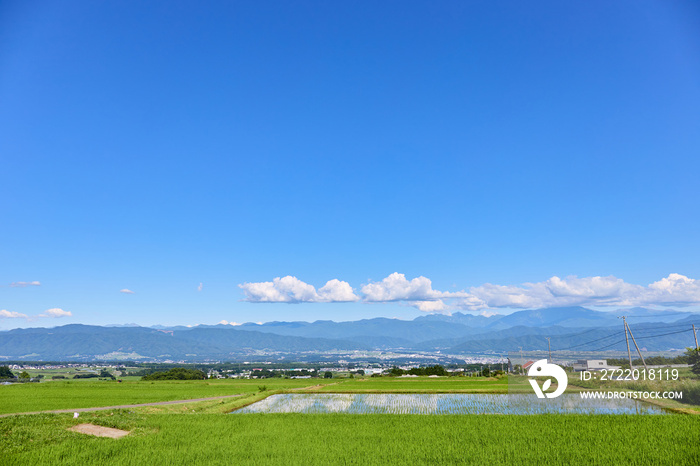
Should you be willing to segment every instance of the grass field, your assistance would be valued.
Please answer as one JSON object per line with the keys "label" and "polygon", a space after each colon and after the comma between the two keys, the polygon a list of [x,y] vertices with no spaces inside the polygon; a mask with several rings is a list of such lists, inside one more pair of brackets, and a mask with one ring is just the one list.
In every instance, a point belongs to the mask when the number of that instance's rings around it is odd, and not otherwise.
{"label": "grass field", "polygon": [[[0,387],[0,413],[129,404],[235,394],[244,394],[239,398],[173,405],[83,413],[76,420],[69,414],[40,414],[0,418],[1,464],[261,464],[539,464],[700,464],[700,416],[557,415],[512,416],[502,415],[453,415],[249,414],[229,415],[225,413],[279,392],[430,393],[504,393],[508,388],[503,378],[413,378],[216,380],[172,382],[54,382]],[[86,422],[129,430],[132,434],[119,440],[92,437],[68,431],[68,427]]]}
{"label": "grass field", "polygon": [[[123,411],[109,413],[90,413],[75,421],[68,415],[38,415],[13,417],[0,420],[3,454],[0,461],[6,464],[283,464],[557,464],[654,464],[694,465],[700,463],[700,416],[596,416],[574,415],[499,416],[342,415],[338,414],[320,415],[287,414],[283,415],[147,414]],[[131,430],[132,434],[120,440],[97,438],[67,431],[69,426],[86,421],[101,425]]]}
{"label": "grass field", "polygon": [[[229,379],[230,380],[134,382],[90,381],[58,381],[0,386],[0,414],[26,412],[133,404],[209,397],[257,392],[260,386],[266,386],[269,391],[307,387],[311,384],[308,380],[290,379],[241,380]],[[314,384],[330,383],[320,379],[312,382]]]}

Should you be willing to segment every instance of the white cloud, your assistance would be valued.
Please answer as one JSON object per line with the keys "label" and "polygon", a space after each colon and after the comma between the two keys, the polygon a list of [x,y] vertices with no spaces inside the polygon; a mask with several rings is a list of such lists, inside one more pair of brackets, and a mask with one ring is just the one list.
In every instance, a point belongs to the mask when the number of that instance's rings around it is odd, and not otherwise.
{"label": "white cloud", "polygon": [[135,294],[135,292],[128,289],[123,289],[119,291],[121,292],[119,293],[131,294]]}
{"label": "white cloud", "polygon": [[408,301],[407,303],[421,311],[439,313],[448,311],[451,308],[445,304],[442,300],[436,300],[434,301]]}
{"label": "white cloud", "polygon": [[197,290],[201,292],[203,288],[203,284],[204,283],[200,282],[197,288]]}
{"label": "white cloud", "polygon": [[35,286],[39,286],[42,284],[38,281],[34,281],[28,282],[21,281],[19,282],[14,282],[10,283],[9,287],[22,287]]}
{"label": "white cloud", "polygon": [[359,300],[348,283],[334,279],[329,281],[317,292],[315,287],[292,276],[276,277],[272,282],[245,283],[239,286],[244,292],[246,296],[246,301],[252,302],[283,303],[322,302],[344,302]]}
{"label": "white cloud", "polygon": [[40,316],[38,317],[49,317],[53,318],[68,317],[73,315],[70,311],[65,311],[59,308],[54,308],[46,310],[43,314],[38,315]]}
{"label": "white cloud", "polygon": [[247,301],[277,303],[326,302],[344,302],[362,300],[367,303],[400,302],[426,312],[447,312],[457,309],[472,311],[505,308],[515,309],[578,306],[679,306],[700,305],[700,281],[676,273],[646,286],[631,284],[615,276],[573,277],[562,278],[555,276],[541,282],[512,285],[484,284],[465,291],[450,292],[433,289],[431,280],[422,276],[410,280],[402,273],[393,273],[379,282],[371,282],[361,287],[361,296],[356,295],[349,283],[335,279],[329,281],[317,291],[314,287],[291,276],[276,278],[271,282],[247,283],[238,286],[244,291]]}
{"label": "white cloud", "polygon": [[29,317],[25,314],[20,313],[13,311],[9,311],[2,309],[4,310],[0,310],[0,318],[27,318]]}
{"label": "white cloud", "polygon": [[408,280],[404,274],[394,272],[379,282],[370,283],[362,287],[363,298],[365,302],[404,302],[424,312],[448,312],[452,307],[445,303],[442,299],[449,299],[462,298],[468,300],[472,298],[469,294],[463,291],[455,292],[433,290],[431,280],[422,276]]}
{"label": "white cloud", "polygon": [[445,294],[432,289],[432,283],[428,278],[421,276],[408,281],[404,274],[397,273],[393,273],[379,282],[370,283],[362,287],[362,291],[365,301],[372,302],[411,301],[422,301],[437,300]]}
{"label": "white cloud", "polygon": [[700,281],[676,273],[672,273],[667,277],[662,279],[649,285],[647,289],[642,303],[647,304],[660,304],[680,306],[687,305],[694,305],[700,303]]}
{"label": "white cloud", "polygon": [[563,279],[555,276],[545,281],[536,283],[527,283],[520,286],[506,286],[490,284],[474,287],[469,290],[471,298],[461,300],[456,303],[457,307],[468,310],[475,310],[487,308],[537,308],[571,306],[639,306],[643,305],[680,306],[700,304],[700,282],[674,273],[645,287],[640,285],[630,284],[614,276],[602,277],[582,277],[571,276]]}
{"label": "white cloud", "polygon": [[322,287],[318,290],[318,294],[323,302],[350,302],[359,300],[359,298],[354,292],[348,282],[333,279],[329,281]]}

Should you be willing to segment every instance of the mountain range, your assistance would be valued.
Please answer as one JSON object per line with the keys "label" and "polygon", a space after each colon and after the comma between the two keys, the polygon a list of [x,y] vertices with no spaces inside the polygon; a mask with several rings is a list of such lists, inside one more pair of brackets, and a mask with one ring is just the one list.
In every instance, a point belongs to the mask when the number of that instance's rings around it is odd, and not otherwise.
{"label": "mountain range", "polygon": [[623,309],[613,313],[596,311],[580,307],[569,307],[518,311],[508,315],[485,316],[456,313],[449,315],[431,314],[408,320],[378,318],[344,322],[325,321],[305,322],[271,322],[263,324],[179,326],[174,327],[100,326],[74,324],[51,328],[16,329],[0,332],[0,358],[8,360],[94,360],[98,359],[201,360],[234,360],[256,352],[275,353],[312,353],[377,350],[438,352],[454,354],[542,350],[547,348],[549,337],[554,351],[622,350],[626,348],[622,323],[618,316],[624,314],[639,345],[649,351],[664,351],[693,345],[691,324],[700,324],[700,315],[686,312],[670,311],[661,312],[642,308]]}

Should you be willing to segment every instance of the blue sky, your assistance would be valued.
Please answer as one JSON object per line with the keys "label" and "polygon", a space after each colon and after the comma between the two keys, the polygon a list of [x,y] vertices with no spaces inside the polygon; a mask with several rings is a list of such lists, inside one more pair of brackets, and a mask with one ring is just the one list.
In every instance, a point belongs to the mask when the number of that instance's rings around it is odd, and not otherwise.
{"label": "blue sky", "polygon": [[[505,2],[294,2],[66,2],[10,1],[0,3],[0,311],[0,328],[81,323],[185,324],[283,320],[349,320],[379,316],[413,318],[427,309],[507,312],[522,307],[554,304],[684,306],[697,310],[700,302],[700,112],[700,6],[693,1]],[[354,301],[341,303],[316,292],[333,279],[350,286]],[[282,289],[272,280],[289,276],[299,280]],[[71,316],[50,317],[53,308]]]}

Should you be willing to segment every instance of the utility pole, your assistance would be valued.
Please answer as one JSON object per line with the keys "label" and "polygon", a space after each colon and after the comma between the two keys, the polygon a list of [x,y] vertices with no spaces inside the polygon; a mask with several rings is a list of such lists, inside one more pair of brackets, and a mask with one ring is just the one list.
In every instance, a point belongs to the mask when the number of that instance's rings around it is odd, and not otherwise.
{"label": "utility pole", "polygon": [[628,356],[629,360],[630,370],[633,368],[631,355],[629,343],[628,334],[627,332],[628,328],[626,322],[626,316],[621,316],[617,318],[619,318],[623,319],[623,321],[625,333],[627,348]]}
{"label": "utility pole", "polygon": [[639,348],[628,324],[627,326],[627,330],[632,339],[635,346],[646,371],[647,369],[647,367],[645,361]]}
{"label": "utility pole", "polygon": [[692,324],[693,331],[696,345],[696,350],[700,350],[700,347],[698,346],[698,342],[696,330],[694,324]]}
{"label": "utility pole", "polygon": [[521,357],[521,375],[524,375],[524,371],[523,367],[525,362],[523,357],[522,348],[523,347],[519,347],[519,349]]}
{"label": "utility pole", "polygon": [[549,358],[548,363],[552,363],[551,348],[551,344],[550,337],[545,337],[548,341],[548,348]]}

